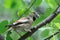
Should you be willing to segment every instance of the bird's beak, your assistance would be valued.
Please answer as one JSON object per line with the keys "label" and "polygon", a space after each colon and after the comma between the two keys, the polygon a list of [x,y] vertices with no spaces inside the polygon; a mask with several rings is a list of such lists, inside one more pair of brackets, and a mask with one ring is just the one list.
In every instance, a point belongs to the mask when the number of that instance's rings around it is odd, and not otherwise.
{"label": "bird's beak", "polygon": [[39,18],[41,16],[37,13],[35,13],[34,17],[37,18]]}

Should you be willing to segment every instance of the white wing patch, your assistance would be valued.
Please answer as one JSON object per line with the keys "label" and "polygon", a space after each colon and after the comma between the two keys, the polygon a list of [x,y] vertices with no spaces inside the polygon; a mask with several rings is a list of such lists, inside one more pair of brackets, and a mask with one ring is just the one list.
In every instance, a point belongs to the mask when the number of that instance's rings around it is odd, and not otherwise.
{"label": "white wing patch", "polygon": [[13,23],[14,25],[18,23],[18,22],[25,23],[23,22],[28,22],[30,20],[26,19],[24,20],[19,20]]}
{"label": "white wing patch", "polygon": [[24,20],[18,20],[21,22],[28,22],[30,20],[26,19]]}

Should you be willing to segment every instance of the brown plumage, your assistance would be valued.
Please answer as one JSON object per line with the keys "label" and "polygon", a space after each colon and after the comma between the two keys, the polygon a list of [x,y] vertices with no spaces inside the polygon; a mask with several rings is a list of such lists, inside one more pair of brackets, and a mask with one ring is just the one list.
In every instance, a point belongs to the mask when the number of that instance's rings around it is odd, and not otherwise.
{"label": "brown plumage", "polygon": [[17,33],[25,31],[27,31],[31,32],[30,28],[31,30],[31,26],[33,22],[33,16],[36,14],[32,13],[27,16],[21,18],[13,23],[7,31],[12,30],[10,29],[14,29]]}
{"label": "brown plumage", "polygon": [[[34,12],[33,12],[31,13],[27,16],[21,18],[13,23],[8,30],[8,31],[12,29],[14,29],[17,33],[25,31],[27,31],[31,32],[30,28],[31,30],[31,26],[33,22],[36,18],[34,17],[36,17],[36,13]],[[35,18],[35,19],[34,20],[34,18]]]}
{"label": "brown plumage", "polygon": [[30,28],[31,30],[31,26],[33,22],[33,19],[32,18],[27,16],[28,17],[23,17],[12,24],[15,25],[17,25],[12,27],[15,31],[19,32],[20,31],[31,31]]}

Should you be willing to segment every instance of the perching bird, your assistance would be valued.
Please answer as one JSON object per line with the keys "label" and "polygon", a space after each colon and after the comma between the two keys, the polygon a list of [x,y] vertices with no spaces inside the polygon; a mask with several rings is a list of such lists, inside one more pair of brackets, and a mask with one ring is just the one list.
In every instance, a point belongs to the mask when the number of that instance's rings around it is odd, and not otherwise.
{"label": "perching bird", "polygon": [[7,26],[11,27],[7,30],[7,32],[11,30],[12,29],[13,29],[18,33],[25,31],[27,31],[31,32],[31,29],[30,31],[32,23],[38,18],[39,18],[41,13],[42,15],[45,11],[43,8],[41,11],[41,7],[37,7],[34,11],[35,12],[31,12],[28,16],[25,16],[16,21],[10,25]]}
{"label": "perching bird", "polygon": [[38,12],[33,12],[31,13],[27,16],[21,18],[13,23],[14,24],[9,25],[10,28],[6,31],[11,31],[9,30],[13,29],[18,33],[22,31],[23,33],[23,31],[27,31],[31,32],[30,28],[31,30],[31,26],[34,20],[35,21],[37,17],[38,19],[39,15],[36,13]]}

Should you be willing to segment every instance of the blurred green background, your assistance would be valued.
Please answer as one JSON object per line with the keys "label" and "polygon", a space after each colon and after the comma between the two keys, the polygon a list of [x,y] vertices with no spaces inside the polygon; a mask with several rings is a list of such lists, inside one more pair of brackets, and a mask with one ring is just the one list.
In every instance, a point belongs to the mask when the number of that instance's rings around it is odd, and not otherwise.
{"label": "blurred green background", "polygon": [[[52,14],[57,7],[58,6],[57,4],[60,4],[60,1],[59,0],[0,0],[0,35],[3,35],[5,38],[4,38],[5,40],[18,40],[19,37],[22,37],[15,32],[14,30],[11,30],[12,33],[11,34],[9,33],[8,34],[4,32],[7,30],[8,28],[5,27],[5,25],[7,25],[13,23],[15,21],[24,16],[27,16],[30,12],[33,12],[38,6],[41,11],[40,12],[41,15],[40,16],[39,18],[37,18],[37,20],[34,21],[32,25],[32,27],[36,26],[40,22],[43,21],[45,18],[48,17],[50,14]],[[54,18],[54,20],[50,23],[37,30],[34,34],[26,39],[26,40],[43,40],[52,34],[55,33],[57,30],[60,29],[60,14],[56,18]],[[60,34],[58,34],[50,39],[50,40],[60,40]],[[25,32],[22,32],[20,33],[22,35],[25,34]],[[35,3],[32,5],[33,2]],[[30,8],[30,7],[32,7]],[[32,6],[31,5],[32,5]],[[42,15],[43,14],[43,15]]]}

